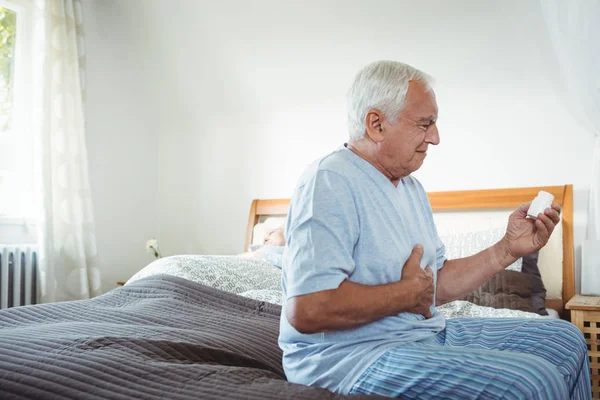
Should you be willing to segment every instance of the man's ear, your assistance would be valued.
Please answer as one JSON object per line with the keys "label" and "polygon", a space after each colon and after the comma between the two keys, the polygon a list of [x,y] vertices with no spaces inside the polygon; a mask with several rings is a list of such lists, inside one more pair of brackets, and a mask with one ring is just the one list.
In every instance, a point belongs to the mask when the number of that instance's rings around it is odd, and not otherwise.
{"label": "man's ear", "polygon": [[383,141],[384,137],[383,115],[378,109],[372,109],[368,111],[365,119],[366,131],[367,135],[374,141],[378,143],[379,142]]}

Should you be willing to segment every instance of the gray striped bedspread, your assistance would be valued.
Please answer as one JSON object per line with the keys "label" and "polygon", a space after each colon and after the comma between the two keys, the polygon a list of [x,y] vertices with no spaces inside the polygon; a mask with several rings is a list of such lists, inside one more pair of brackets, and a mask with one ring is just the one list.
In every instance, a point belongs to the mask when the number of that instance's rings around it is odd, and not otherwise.
{"label": "gray striped bedspread", "polygon": [[343,398],[325,390],[286,382],[281,364],[281,352],[277,344],[280,309],[277,305],[246,298],[173,276],[157,275],[144,278],[90,300],[58,303],[13,308],[0,311],[0,399],[278,399],[291,398],[296,399]]}

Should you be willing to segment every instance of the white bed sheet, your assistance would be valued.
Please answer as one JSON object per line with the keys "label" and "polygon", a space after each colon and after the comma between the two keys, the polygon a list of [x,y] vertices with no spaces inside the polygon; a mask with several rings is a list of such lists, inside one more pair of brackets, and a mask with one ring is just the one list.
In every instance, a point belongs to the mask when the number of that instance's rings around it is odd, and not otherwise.
{"label": "white bed sheet", "polygon": [[[148,276],[160,274],[167,274],[176,276],[246,297],[275,304],[281,305],[282,301],[281,280],[281,270],[264,261],[238,256],[181,255],[162,258],[153,262],[130,278],[126,284]],[[448,318],[462,318],[466,317],[491,318],[555,318],[559,316],[553,309],[553,316],[546,317],[533,313],[507,309],[498,309],[480,306],[464,301],[454,301],[437,308]]]}

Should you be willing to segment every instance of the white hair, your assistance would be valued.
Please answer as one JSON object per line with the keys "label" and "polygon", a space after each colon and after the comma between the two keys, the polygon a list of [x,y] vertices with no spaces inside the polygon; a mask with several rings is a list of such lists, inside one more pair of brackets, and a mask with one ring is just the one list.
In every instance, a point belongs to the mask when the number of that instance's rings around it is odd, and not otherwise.
{"label": "white hair", "polygon": [[433,82],[433,78],[421,71],[409,65],[400,62],[383,60],[371,63],[358,72],[347,94],[349,139],[361,139],[366,131],[365,119],[369,110],[374,109],[380,110],[389,121],[396,121],[405,104],[405,98],[410,80],[425,84],[429,91]]}

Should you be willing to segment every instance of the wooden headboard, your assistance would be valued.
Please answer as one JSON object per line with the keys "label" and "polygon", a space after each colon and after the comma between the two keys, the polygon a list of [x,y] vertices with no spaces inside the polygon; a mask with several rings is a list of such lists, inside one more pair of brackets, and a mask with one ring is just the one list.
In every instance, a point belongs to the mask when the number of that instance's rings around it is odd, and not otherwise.
{"label": "wooden headboard", "polygon": [[[573,233],[573,185],[560,186],[536,187],[440,192],[432,192],[428,194],[433,211],[468,210],[490,210],[515,208],[521,204],[532,200],[541,189],[552,194],[556,197],[554,201],[562,206],[561,218],[562,218],[563,241],[562,298],[547,298],[547,307],[552,308],[562,313],[565,305],[575,294],[574,250]],[[250,210],[247,228],[245,250],[252,241],[253,228],[259,221],[261,217],[286,215],[289,207],[289,199],[276,199],[262,200],[258,199],[253,201]]]}

